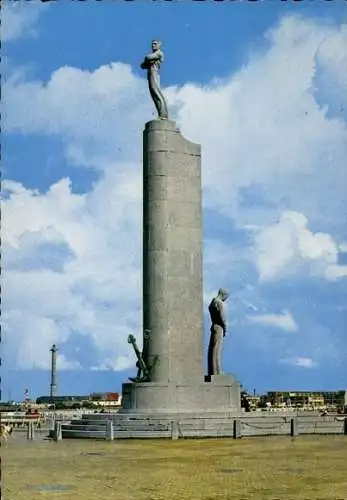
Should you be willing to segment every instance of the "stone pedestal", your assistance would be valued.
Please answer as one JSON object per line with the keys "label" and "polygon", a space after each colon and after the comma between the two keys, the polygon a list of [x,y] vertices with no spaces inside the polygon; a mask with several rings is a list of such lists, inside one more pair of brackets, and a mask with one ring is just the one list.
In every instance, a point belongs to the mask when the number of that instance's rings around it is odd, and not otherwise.
{"label": "stone pedestal", "polygon": [[123,384],[122,402],[123,406],[119,413],[163,413],[167,414],[188,413],[201,413],[202,418],[205,412],[238,412],[240,409],[240,384],[231,376],[229,382],[201,382],[197,384],[173,385],[175,384],[160,384],[155,382],[139,383],[127,383]]}

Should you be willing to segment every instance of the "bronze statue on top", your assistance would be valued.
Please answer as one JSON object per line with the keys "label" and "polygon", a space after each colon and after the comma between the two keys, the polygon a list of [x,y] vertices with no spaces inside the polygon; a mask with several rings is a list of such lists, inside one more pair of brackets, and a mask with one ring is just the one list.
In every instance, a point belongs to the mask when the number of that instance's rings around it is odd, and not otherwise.
{"label": "bronze statue on top", "polygon": [[217,297],[213,298],[209,306],[209,311],[211,319],[211,333],[208,351],[208,375],[219,375],[223,373],[221,369],[221,352],[223,339],[227,332],[227,322],[224,309],[224,303],[230,295],[225,289],[220,289],[218,293]]}
{"label": "bronze statue on top", "polygon": [[160,87],[160,82],[159,71],[161,63],[164,61],[164,53],[160,50],[161,42],[156,40],[152,40],[152,52],[146,55],[140,67],[147,70],[147,76],[149,91],[154,103],[157,110],[159,119],[168,119],[168,108],[163,94]]}

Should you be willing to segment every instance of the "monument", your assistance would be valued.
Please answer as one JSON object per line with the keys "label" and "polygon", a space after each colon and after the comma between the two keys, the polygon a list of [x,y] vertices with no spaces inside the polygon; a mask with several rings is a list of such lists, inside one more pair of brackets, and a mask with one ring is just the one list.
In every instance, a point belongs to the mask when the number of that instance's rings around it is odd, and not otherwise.
{"label": "monument", "polygon": [[[223,318],[223,308],[219,308],[219,317],[212,322],[208,376],[204,370],[204,328],[202,263],[203,255],[202,220],[201,146],[191,142],[182,136],[174,121],[169,119],[168,108],[164,95],[160,87],[159,70],[164,58],[160,42],[155,39],[152,43],[152,52],[146,55],[141,67],[146,70],[149,90],[159,117],[146,123],[143,135],[143,303],[144,353],[137,362],[145,364],[146,378],[132,378],[130,383],[123,384],[123,411],[129,412],[168,413],[238,411],[240,407],[240,387],[233,376],[221,374],[220,363],[221,342],[226,330],[226,324],[219,325]],[[218,297],[212,301],[217,307],[227,298],[227,293],[221,289]]]}
{"label": "monument", "polygon": [[204,361],[203,259],[201,164],[201,146],[185,139],[169,116],[167,103],[160,87],[159,70],[164,58],[160,42],[155,39],[152,43],[152,52],[145,57],[140,67],[146,70],[149,90],[159,117],[146,123],[143,133],[143,346],[141,351],[134,336],[129,334],[128,341],[133,348],[137,359],[137,374],[122,385],[122,409],[114,416],[103,414],[84,417],[81,421],[65,426],[63,437],[96,437],[102,433],[95,422],[113,418],[114,434],[123,437],[167,437],[168,429],[173,422],[181,429],[185,427],[185,435],[198,436],[232,435],[232,417],[240,413],[240,385],[232,375],[222,374],[220,366],[221,343],[226,331],[226,322],[221,304],[226,298],[226,292],[221,290],[210,308],[212,322],[208,374],[205,376]]}

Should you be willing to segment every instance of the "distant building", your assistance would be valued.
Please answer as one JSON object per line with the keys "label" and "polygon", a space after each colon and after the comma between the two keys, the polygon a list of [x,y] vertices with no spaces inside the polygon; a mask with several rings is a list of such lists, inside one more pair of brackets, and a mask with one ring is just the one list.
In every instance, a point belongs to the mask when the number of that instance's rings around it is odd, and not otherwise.
{"label": "distant building", "polygon": [[77,402],[88,401],[90,400],[90,396],[86,395],[86,396],[74,395],[76,396],[41,396],[36,399],[36,403],[39,404],[49,404],[62,403],[66,403],[70,402],[72,403]]}
{"label": "distant building", "polygon": [[116,406],[121,404],[121,394],[117,392],[107,392],[105,393],[93,393],[89,395],[81,395],[59,396],[41,396],[36,399],[36,404],[48,404],[48,405],[60,403],[64,403],[72,405],[78,403],[89,402],[97,404],[104,406],[110,405],[111,406]]}
{"label": "distant building", "polygon": [[258,407],[259,407],[260,400],[260,396],[252,395],[249,394],[245,392],[241,392],[241,408],[245,408],[245,411],[250,411],[254,410]]}
{"label": "distant building", "polygon": [[341,390],[339,391],[335,391],[323,392],[323,395],[325,402],[326,405],[333,405],[339,407],[343,407],[347,405],[347,390]]}
{"label": "distant building", "polygon": [[262,397],[263,402],[269,402],[273,406],[311,407],[317,408],[324,407],[330,407],[338,409],[342,409],[347,403],[347,390],[341,390],[339,391],[269,391],[266,395]]}
{"label": "distant building", "polygon": [[109,402],[113,401],[114,402],[118,402],[120,399],[121,395],[117,392],[108,392],[104,393],[92,393],[89,398],[93,401],[102,401]]}

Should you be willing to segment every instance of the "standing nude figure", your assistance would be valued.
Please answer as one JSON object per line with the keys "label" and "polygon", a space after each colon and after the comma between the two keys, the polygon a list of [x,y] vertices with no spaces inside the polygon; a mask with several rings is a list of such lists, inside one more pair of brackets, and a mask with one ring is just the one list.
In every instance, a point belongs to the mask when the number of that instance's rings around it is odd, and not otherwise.
{"label": "standing nude figure", "polygon": [[220,289],[218,293],[217,297],[213,298],[209,306],[209,311],[211,319],[211,333],[208,351],[208,375],[217,375],[222,374],[221,365],[221,357],[222,343],[227,331],[227,323],[224,308],[224,303],[230,295],[225,289]]}
{"label": "standing nude figure", "polygon": [[161,42],[156,40],[152,40],[152,52],[145,56],[144,60],[141,65],[141,68],[147,70],[147,76],[149,91],[152,98],[154,102],[158,115],[159,119],[168,119],[168,110],[164,95],[163,94],[160,87],[160,82],[159,71],[161,63],[164,61],[164,53],[160,50]]}

